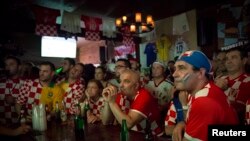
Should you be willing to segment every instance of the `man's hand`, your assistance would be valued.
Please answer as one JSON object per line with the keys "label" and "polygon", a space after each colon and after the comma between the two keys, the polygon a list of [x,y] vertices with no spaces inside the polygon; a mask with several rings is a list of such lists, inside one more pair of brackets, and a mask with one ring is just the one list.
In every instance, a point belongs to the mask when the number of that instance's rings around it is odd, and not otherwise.
{"label": "man's hand", "polygon": [[226,80],[224,76],[223,77],[219,76],[215,78],[215,81],[214,81],[217,86],[223,90],[226,90],[228,87],[228,81]]}
{"label": "man's hand", "polygon": [[25,124],[22,124],[21,126],[15,129],[13,133],[14,133],[15,136],[23,134],[25,134],[31,130],[31,127]]}
{"label": "man's hand", "polygon": [[102,95],[105,101],[108,102],[115,102],[115,99],[118,92],[116,87],[109,85],[111,86],[109,86],[104,89],[103,90]]}
{"label": "man's hand", "polygon": [[188,102],[188,93],[185,91],[180,91],[179,94],[179,99],[182,105],[182,106],[186,106]]}
{"label": "man's hand", "polygon": [[173,131],[172,138],[173,141],[182,141],[183,135],[183,133],[185,129],[185,123],[186,122],[182,121],[178,123],[177,124],[174,129]]}
{"label": "man's hand", "polygon": [[96,116],[92,114],[89,114],[87,117],[87,122],[90,123],[94,123],[100,121],[100,120],[101,119]]}

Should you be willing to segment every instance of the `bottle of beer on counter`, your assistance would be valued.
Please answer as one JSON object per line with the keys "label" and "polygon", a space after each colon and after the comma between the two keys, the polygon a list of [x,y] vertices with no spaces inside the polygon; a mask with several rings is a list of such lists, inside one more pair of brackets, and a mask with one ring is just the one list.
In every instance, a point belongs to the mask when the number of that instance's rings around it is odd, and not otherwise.
{"label": "bottle of beer on counter", "polygon": [[146,123],[145,134],[145,141],[154,141],[154,137],[152,133],[151,126],[151,124],[149,120],[150,119],[146,119]]}
{"label": "bottle of beer on counter", "polygon": [[77,102],[76,107],[76,112],[74,120],[75,130],[75,134],[77,138],[84,138],[84,120],[82,116],[81,118],[81,108],[79,102]]}
{"label": "bottle of beer on counter", "polygon": [[124,118],[122,121],[121,130],[120,137],[120,141],[129,141],[129,134],[126,121]]}
{"label": "bottle of beer on counter", "polygon": [[89,102],[86,100],[84,106],[84,113],[83,114],[84,122],[87,123],[87,114],[88,110],[90,110]]}
{"label": "bottle of beer on counter", "polygon": [[67,114],[65,106],[65,102],[63,100],[62,102],[62,108],[60,114],[61,121],[63,122],[67,120]]}
{"label": "bottle of beer on counter", "polygon": [[59,105],[58,101],[56,101],[55,114],[55,118],[57,122],[61,122],[60,111]]}
{"label": "bottle of beer on counter", "polygon": [[49,108],[47,104],[45,106],[46,118],[49,123],[51,120],[51,116]]}
{"label": "bottle of beer on counter", "polygon": [[20,120],[19,118],[20,122],[21,125],[26,124],[26,118],[25,113],[23,105],[21,108],[20,115]]}

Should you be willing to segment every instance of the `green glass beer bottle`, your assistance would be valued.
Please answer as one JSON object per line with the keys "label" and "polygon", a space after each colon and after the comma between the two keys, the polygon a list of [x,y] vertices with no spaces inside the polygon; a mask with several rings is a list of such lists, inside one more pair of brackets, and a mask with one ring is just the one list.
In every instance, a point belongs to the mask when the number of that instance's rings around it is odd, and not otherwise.
{"label": "green glass beer bottle", "polygon": [[154,137],[152,133],[151,127],[151,123],[150,123],[149,119],[146,119],[146,123],[145,136],[145,141],[154,141]]}
{"label": "green glass beer bottle", "polygon": [[75,134],[77,138],[84,138],[84,120],[81,116],[80,110],[81,112],[79,101],[76,105],[77,112],[76,112],[74,120],[75,128]]}
{"label": "green glass beer bottle", "polygon": [[124,118],[122,121],[121,130],[120,137],[120,141],[129,141],[129,134],[126,121]]}
{"label": "green glass beer bottle", "polygon": [[63,70],[63,67],[60,67],[55,70],[55,75],[59,75]]}

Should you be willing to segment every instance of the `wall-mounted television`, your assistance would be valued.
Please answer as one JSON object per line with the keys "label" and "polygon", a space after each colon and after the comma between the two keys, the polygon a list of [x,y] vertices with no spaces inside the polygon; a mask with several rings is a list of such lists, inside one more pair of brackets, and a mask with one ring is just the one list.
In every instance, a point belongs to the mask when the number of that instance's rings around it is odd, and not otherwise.
{"label": "wall-mounted television", "polygon": [[41,56],[44,57],[56,57],[63,58],[67,57],[72,58],[76,58],[77,45],[76,40],[75,38],[67,38],[67,39],[63,37],[58,37],[46,36],[42,36],[41,47]]}

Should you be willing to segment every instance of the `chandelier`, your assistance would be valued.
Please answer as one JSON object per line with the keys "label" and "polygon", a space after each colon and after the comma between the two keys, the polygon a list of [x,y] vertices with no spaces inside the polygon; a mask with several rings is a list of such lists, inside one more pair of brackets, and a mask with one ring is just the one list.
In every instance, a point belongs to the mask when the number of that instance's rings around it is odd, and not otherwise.
{"label": "chandelier", "polygon": [[154,28],[154,23],[152,15],[147,15],[145,19],[143,19],[142,14],[140,12],[136,12],[134,15],[130,16],[123,16],[119,18],[117,18],[115,24],[116,22],[116,27],[118,32],[125,34],[140,34],[152,31]]}

